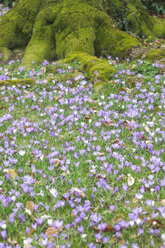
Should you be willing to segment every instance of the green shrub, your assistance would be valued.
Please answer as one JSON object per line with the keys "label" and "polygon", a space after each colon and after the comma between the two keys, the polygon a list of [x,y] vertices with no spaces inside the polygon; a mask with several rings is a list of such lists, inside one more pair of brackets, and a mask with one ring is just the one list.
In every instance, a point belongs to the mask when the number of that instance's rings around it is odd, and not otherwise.
{"label": "green shrub", "polygon": [[151,11],[152,14],[159,15],[164,15],[165,13],[165,4],[164,0],[141,0],[142,3],[145,7],[147,9],[150,11]]}

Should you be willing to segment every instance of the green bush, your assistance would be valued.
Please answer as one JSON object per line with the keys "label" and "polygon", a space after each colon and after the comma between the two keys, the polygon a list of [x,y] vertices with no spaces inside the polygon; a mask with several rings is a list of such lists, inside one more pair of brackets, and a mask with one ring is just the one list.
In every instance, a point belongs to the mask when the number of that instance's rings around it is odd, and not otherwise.
{"label": "green bush", "polygon": [[165,1],[163,0],[141,0],[142,3],[145,7],[147,9],[150,11],[151,11],[152,14],[159,15],[164,15],[165,13]]}

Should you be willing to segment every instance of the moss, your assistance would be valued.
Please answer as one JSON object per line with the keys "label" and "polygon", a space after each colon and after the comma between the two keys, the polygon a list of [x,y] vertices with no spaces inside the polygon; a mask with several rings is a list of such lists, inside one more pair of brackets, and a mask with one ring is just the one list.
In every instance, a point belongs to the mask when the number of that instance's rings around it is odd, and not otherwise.
{"label": "moss", "polygon": [[94,56],[92,56],[87,53],[80,52],[72,55],[68,58],[63,61],[68,62],[69,62],[73,61],[77,59],[77,60],[81,61],[81,69],[86,71],[88,74],[90,78],[91,82],[95,83],[94,84],[98,81],[102,81],[106,82],[115,72],[116,70],[106,61],[102,59],[100,59]]}
{"label": "moss", "polygon": [[161,18],[154,17],[153,19],[154,19],[153,31],[156,36],[157,37],[161,38],[165,38],[165,19]]}
{"label": "moss", "polygon": [[152,60],[152,61],[155,60],[159,60],[165,58],[165,49],[160,50],[162,49],[153,49],[149,51],[146,55],[145,59]]}
{"label": "moss", "polygon": [[[75,53],[80,52],[88,53],[89,55],[104,56],[110,55],[114,56],[125,57],[128,55],[132,48],[139,46],[140,42],[134,37],[117,29],[116,24],[110,16],[114,10],[113,8],[117,9],[119,13],[122,6],[123,1],[119,0],[71,0],[19,0],[14,8],[7,14],[3,17],[0,23],[0,47],[6,47],[10,49],[27,46],[25,52],[22,63],[23,67],[31,67],[31,61],[35,61],[35,63],[40,63],[45,59],[49,60],[60,59],[70,56]],[[164,21],[150,17],[146,12],[140,0],[125,0],[127,21],[135,32],[141,35],[150,35],[154,39],[158,36],[164,35]],[[99,61],[97,62],[99,66],[87,65],[88,74],[97,74],[97,67],[98,67],[100,80],[104,78],[103,74],[111,75],[111,70]],[[91,65],[91,61],[86,57],[86,59]],[[157,28],[160,24],[161,28]]]}
{"label": "moss", "polygon": [[39,10],[41,0],[19,0],[13,9],[10,10],[2,19],[0,23],[0,47],[6,47],[10,49],[12,49],[18,47],[22,47],[26,46],[30,38],[31,32],[32,34],[33,25],[35,21],[35,17]]}
{"label": "moss", "polygon": [[33,79],[14,79],[12,80],[6,80],[0,81],[0,87],[4,86],[4,85],[8,86],[21,84],[26,85],[31,85],[35,84],[35,80]]}
{"label": "moss", "polygon": [[4,61],[6,61],[10,60],[13,55],[13,53],[11,52],[12,51],[5,47],[0,47],[0,53],[2,57],[3,62]]}
{"label": "moss", "polygon": [[61,59],[69,56],[76,52],[84,52],[98,56],[110,54],[114,56],[122,56],[127,54],[131,48],[141,44],[138,40],[121,31],[117,30],[111,18],[106,13],[95,7],[91,6],[91,2],[88,3],[79,1],[64,1],[63,5],[60,4],[50,3],[46,7],[42,6],[34,25],[33,35],[26,49],[23,61],[23,66],[30,65],[33,59],[36,63],[40,63],[45,59],[51,60],[54,59]]}

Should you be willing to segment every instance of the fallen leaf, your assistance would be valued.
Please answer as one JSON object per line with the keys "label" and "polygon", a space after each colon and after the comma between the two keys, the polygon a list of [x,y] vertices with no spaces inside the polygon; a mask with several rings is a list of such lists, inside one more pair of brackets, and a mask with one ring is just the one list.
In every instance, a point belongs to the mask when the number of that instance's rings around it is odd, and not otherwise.
{"label": "fallen leaf", "polygon": [[104,124],[106,126],[114,126],[112,119],[110,122],[105,121]]}
{"label": "fallen leaf", "polygon": [[70,190],[72,190],[80,196],[80,197],[85,198],[85,195],[83,191],[75,187],[71,187],[73,188]]}
{"label": "fallen leaf", "polygon": [[119,92],[126,92],[126,89],[122,88],[121,89],[120,87]]}
{"label": "fallen leaf", "polygon": [[18,175],[17,174],[13,169],[8,169],[7,173],[14,179],[16,179]]}
{"label": "fallen leaf", "polygon": [[115,139],[112,143],[113,144],[119,143],[119,139]]}
{"label": "fallen leaf", "polygon": [[[114,232],[114,228],[110,225],[108,223],[106,227],[103,231],[102,229],[102,232],[108,232],[113,233]],[[94,226],[93,225],[93,230],[99,232],[100,231],[98,227]]]}
{"label": "fallen leaf", "polygon": [[62,226],[58,228],[53,227],[49,227],[46,231],[45,233],[48,237],[49,238],[54,234],[58,234],[59,232],[63,230],[63,226]]}
{"label": "fallen leaf", "polygon": [[60,165],[61,161],[59,159],[55,159],[53,165],[56,167]]}
{"label": "fallen leaf", "polygon": [[128,181],[127,179],[128,186],[132,186],[134,184],[135,180],[129,173],[128,175]]}
{"label": "fallen leaf", "polygon": [[99,206],[97,206],[94,210],[94,212],[98,211],[99,210]]}
{"label": "fallen leaf", "polygon": [[32,234],[36,231],[32,228],[30,228],[30,231],[28,236],[34,235]]}
{"label": "fallen leaf", "polygon": [[32,213],[34,210],[34,206],[35,206],[34,202],[30,201],[27,201],[26,204],[26,208],[30,210]]}
{"label": "fallen leaf", "polygon": [[48,78],[53,78],[54,76],[54,74],[53,73],[49,73],[48,76]]}
{"label": "fallen leaf", "polygon": [[163,199],[162,198],[161,203],[165,208],[165,199]]}
{"label": "fallen leaf", "polygon": [[12,246],[15,246],[19,243],[13,239],[9,238],[8,241]]}
{"label": "fallen leaf", "polygon": [[65,176],[70,174],[70,171],[68,170],[66,171],[65,171],[60,175]]}
{"label": "fallen leaf", "polygon": [[56,101],[59,101],[61,98],[58,96],[56,99]]}
{"label": "fallen leaf", "polygon": [[105,154],[101,152],[97,152],[96,155],[96,156],[101,157],[105,156]]}
{"label": "fallen leaf", "polygon": [[99,174],[97,176],[98,179],[102,178],[100,179],[106,179],[105,175]]}
{"label": "fallen leaf", "polygon": [[85,118],[88,119],[92,119],[92,115],[86,115]]}
{"label": "fallen leaf", "polygon": [[75,218],[73,217],[77,216],[74,214],[75,210],[74,208],[71,213],[71,217]]}
{"label": "fallen leaf", "polygon": [[96,102],[96,101],[89,99],[88,102],[90,104],[95,104]]}
{"label": "fallen leaf", "polygon": [[139,200],[135,198],[131,201],[135,204],[138,203]]}
{"label": "fallen leaf", "polygon": [[151,220],[150,221],[150,226],[151,224],[153,228],[158,229],[161,227],[165,226],[164,225],[162,222],[157,219],[153,219]]}

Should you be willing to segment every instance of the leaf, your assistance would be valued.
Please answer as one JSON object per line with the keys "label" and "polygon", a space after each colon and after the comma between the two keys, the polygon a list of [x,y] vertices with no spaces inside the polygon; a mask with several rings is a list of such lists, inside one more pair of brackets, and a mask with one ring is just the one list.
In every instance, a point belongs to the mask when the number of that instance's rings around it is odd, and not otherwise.
{"label": "leaf", "polygon": [[72,190],[80,196],[80,197],[85,198],[85,195],[83,191],[75,187],[71,187],[73,188],[70,190]]}
{"label": "leaf", "polygon": [[101,152],[97,152],[96,155],[96,156],[101,157],[105,156],[105,154]]}
{"label": "leaf", "polygon": [[48,78],[53,78],[54,76],[54,74],[53,73],[49,73],[48,76]]}
{"label": "leaf", "polygon": [[57,167],[60,165],[61,161],[62,160],[56,159],[55,159],[53,164],[56,168]]}
{"label": "leaf", "polygon": [[104,123],[105,126],[114,126],[112,119],[110,122],[106,121]]}
{"label": "leaf", "polygon": [[121,87],[119,90],[119,92],[126,92],[126,89],[125,89]]}
{"label": "leaf", "polygon": [[14,246],[18,245],[18,242],[13,239],[9,238],[8,241],[12,246]]}
{"label": "leaf", "polygon": [[34,210],[34,208],[35,204],[31,201],[27,201],[26,204],[26,208],[30,210],[32,213]]}
{"label": "leaf", "polygon": [[66,176],[70,174],[70,171],[68,170],[66,171],[64,171],[61,175],[65,177]]}
{"label": "leaf", "polygon": [[87,102],[92,105],[93,104],[97,103],[96,102],[96,101],[89,99]]}
{"label": "leaf", "polygon": [[58,97],[56,97],[56,101],[59,101],[61,99],[58,95]]}
{"label": "leaf", "polygon": [[153,228],[158,229],[161,227],[165,226],[164,225],[162,222],[157,219],[153,219],[151,220],[150,221],[150,226],[151,224]]}
{"label": "leaf", "polygon": [[74,214],[75,210],[74,208],[71,213],[71,217],[73,218],[77,215]]}
{"label": "leaf", "polygon": [[97,206],[94,210],[94,212],[98,211],[99,210],[99,206]]}
{"label": "leaf", "polygon": [[[106,227],[103,231],[102,229],[102,232],[106,232],[113,233],[114,232],[114,228],[110,225],[108,223]],[[93,225],[93,230],[99,232],[100,231],[98,227],[94,226]]]}
{"label": "leaf", "polygon": [[85,118],[88,119],[92,119],[92,115],[86,115]]}
{"label": "leaf", "polygon": [[18,175],[17,174],[13,169],[8,169],[7,173],[14,179],[16,179]]}
{"label": "leaf", "polygon": [[49,227],[46,231],[45,233],[48,237],[49,238],[54,234],[58,234],[59,232],[63,230],[63,226],[62,226],[58,228],[53,227]]}
{"label": "leaf", "polygon": [[127,179],[128,186],[132,186],[134,184],[135,180],[129,173],[128,175],[128,181]]}
{"label": "leaf", "polygon": [[113,144],[119,143],[119,139],[115,139],[112,143]]}
{"label": "leaf", "polygon": [[161,203],[165,208],[165,199],[163,199],[162,198]]}

